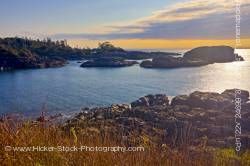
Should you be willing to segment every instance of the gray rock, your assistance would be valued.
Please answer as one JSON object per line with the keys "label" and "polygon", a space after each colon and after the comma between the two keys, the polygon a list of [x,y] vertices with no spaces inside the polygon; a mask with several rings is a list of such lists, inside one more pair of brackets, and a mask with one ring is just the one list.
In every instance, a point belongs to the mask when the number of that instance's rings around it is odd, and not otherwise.
{"label": "gray rock", "polygon": [[189,101],[189,105],[193,107],[199,107],[209,109],[223,109],[232,105],[233,103],[231,99],[226,98],[218,93],[206,92],[201,92],[197,91],[195,92],[190,94],[188,101]]}
{"label": "gray rock", "polygon": [[192,110],[191,109],[190,106],[186,105],[175,105],[173,109],[174,109],[174,111],[184,112],[188,112]]}
{"label": "gray rock", "polygon": [[144,107],[157,106],[155,105],[165,106],[169,105],[169,100],[167,96],[162,94],[158,94],[156,95],[148,95],[144,97],[142,97],[139,99],[131,103],[131,107],[136,107],[140,106]]}
{"label": "gray rock", "polygon": [[171,102],[172,107],[173,106],[180,105],[188,105],[189,103],[188,98],[189,100],[189,96],[185,95],[181,95],[174,97]]}
{"label": "gray rock", "polygon": [[233,99],[231,100],[235,100],[235,98],[239,98],[244,102],[248,101],[249,99],[249,92],[245,90],[233,89],[230,89],[226,90],[222,93],[221,94],[228,98]]}

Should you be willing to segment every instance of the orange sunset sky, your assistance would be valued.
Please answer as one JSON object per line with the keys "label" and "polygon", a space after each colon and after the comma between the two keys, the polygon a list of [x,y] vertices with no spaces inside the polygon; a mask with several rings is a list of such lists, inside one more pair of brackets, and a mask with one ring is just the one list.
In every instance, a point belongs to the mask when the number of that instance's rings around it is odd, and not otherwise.
{"label": "orange sunset sky", "polygon": [[[67,39],[69,44],[74,47],[96,47],[100,42],[109,41],[115,45],[123,48],[130,49],[186,49],[199,46],[222,45],[227,45],[235,47],[236,15],[236,1],[218,0],[177,0],[173,1],[169,0],[128,0],[124,1],[114,0],[90,0],[77,0],[73,1],[59,0],[48,0],[40,1],[26,0],[25,2],[16,0],[1,2],[0,11],[0,19],[1,23],[0,32],[0,37],[21,36],[21,37],[44,38],[50,37],[54,40],[58,40]],[[238,13],[240,16],[240,31],[241,45],[236,48],[250,48],[250,0],[242,0]]]}

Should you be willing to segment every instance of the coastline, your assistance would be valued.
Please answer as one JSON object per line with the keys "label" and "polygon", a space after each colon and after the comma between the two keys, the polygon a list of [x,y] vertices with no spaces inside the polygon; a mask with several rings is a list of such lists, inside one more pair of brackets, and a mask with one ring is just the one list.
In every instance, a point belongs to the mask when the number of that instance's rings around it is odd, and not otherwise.
{"label": "coastline", "polygon": [[[91,163],[91,161],[85,159],[92,158],[99,163],[98,157],[92,156],[93,152],[97,152],[102,158],[106,156],[106,163],[112,164],[122,161],[116,157],[123,158],[127,158],[129,163],[159,163],[163,164],[176,163],[182,155],[183,160],[179,164],[192,164],[209,165],[217,163],[241,163],[247,164],[249,155],[250,129],[248,125],[250,120],[250,111],[249,92],[244,90],[232,89],[221,93],[196,91],[188,95],[182,95],[176,96],[170,101],[166,95],[161,94],[144,96],[130,104],[115,104],[108,107],[84,108],[77,115],[62,123],[56,122],[61,115],[47,116],[43,114],[35,120],[26,120],[9,117],[3,117],[0,121],[0,138],[5,140],[2,145],[8,148],[6,154],[12,157],[12,148],[16,148],[20,146],[35,147],[39,150],[45,149],[42,153],[46,155],[43,159],[50,158],[65,157],[66,154],[71,154],[76,158],[68,158],[59,162]],[[233,149],[235,142],[232,125],[234,121],[234,105],[235,91],[240,91],[239,97],[242,98],[241,123],[244,134],[240,136],[242,145],[241,154],[236,154]],[[136,147],[138,151],[134,150],[133,152],[106,150],[105,153],[103,147],[118,147],[126,149],[130,147]],[[21,154],[28,155],[32,156],[31,163],[38,157],[36,152]],[[150,152],[159,155],[159,157],[150,157]],[[19,156],[21,153],[14,151],[15,157]],[[6,137],[13,137],[12,142],[9,141]],[[74,147],[75,151],[69,151],[69,147]],[[134,161],[130,159],[137,156],[138,160]],[[51,151],[46,151],[48,147],[53,147]],[[7,158],[4,163],[11,162]],[[92,148],[90,152],[85,148]],[[93,150],[94,145],[98,150]],[[28,136],[31,139],[24,139]],[[60,148],[67,148],[63,150]]]}
{"label": "coastline", "polygon": [[[140,135],[142,132],[148,136],[154,144],[162,144],[167,143],[170,145],[172,143],[168,141],[173,139],[173,135],[176,132],[182,135],[189,130],[188,126],[192,128],[192,134],[189,133],[192,138],[188,138],[190,142],[190,145],[197,146],[201,143],[203,137],[207,136],[209,141],[208,146],[230,148],[233,144],[233,139],[223,143],[223,138],[230,138],[232,128],[227,125],[232,123],[234,104],[234,94],[237,89],[230,89],[221,93],[209,92],[202,92],[196,91],[187,95],[182,95],[176,96],[171,99],[167,96],[163,94],[149,95],[139,98],[139,99],[128,104],[113,104],[107,107],[93,107],[91,108],[85,107],[79,112],[66,118],[61,113],[50,115],[43,111],[41,111],[42,115],[33,120],[31,119],[20,118],[18,115],[14,116],[8,115],[2,116],[0,121],[2,122],[13,119],[30,120],[34,123],[58,123],[69,129],[72,127],[80,129],[83,128],[93,128],[97,127],[96,131],[102,130],[107,127],[112,131],[118,131],[120,127],[126,129],[125,133],[135,132]],[[242,128],[245,134],[244,140],[245,140],[244,144],[247,145],[250,140],[250,128],[246,126],[250,120],[248,115],[250,108],[249,92],[244,90],[240,90],[240,97],[242,101],[241,111],[243,124]],[[185,141],[178,138],[173,145],[182,145]],[[153,132],[153,128],[157,129],[158,133]],[[100,126],[100,124],[107,124],[107,126]],[[225,131],[221,133],[216,130],[218,130]],[[180,127],[179,129],[175,128],[176,125]],[[163,137],[166,139],[161,140]]]}

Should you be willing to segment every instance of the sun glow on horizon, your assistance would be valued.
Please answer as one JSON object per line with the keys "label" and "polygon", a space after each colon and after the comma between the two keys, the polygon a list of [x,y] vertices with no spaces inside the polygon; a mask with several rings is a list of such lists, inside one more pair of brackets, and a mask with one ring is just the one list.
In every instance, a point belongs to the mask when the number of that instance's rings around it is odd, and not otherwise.
{"label": "sun glow on horizon", "polygon": [[[176,39],[172,40],[156,39],[123,39],[119,40],[107,40],[116,46],[119,47],[126,49],[187,49],[202,46],[227,45],[233,47],[235,47],[235,40],[220,40],[200,39]],[[98,42],[99,43],[104,41],[98,40],[69,40],[68,42],[70,46],[74,47],[78,47],[82,48],[83,47],[87,47],[94,48],[98,46]],[[241,39],[242,46],[238,47],[239,48],[250,48],[250,39]]]}

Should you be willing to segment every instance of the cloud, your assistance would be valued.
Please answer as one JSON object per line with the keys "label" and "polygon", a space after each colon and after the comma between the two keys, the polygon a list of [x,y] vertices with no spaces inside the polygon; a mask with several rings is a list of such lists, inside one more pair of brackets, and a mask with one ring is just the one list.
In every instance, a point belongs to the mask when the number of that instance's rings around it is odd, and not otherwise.
{"label": "cloud", "polygon": [[[208,39],[232,39],[235,35],[235,1],[219,0],[192,0],[187,2],[178,3],[155,12],[150,16],[129,22],[109,25],[104,28],[109,29],[109,31],[105,33],[93,33],[71,34],[56,34],[51,37],[55,38],[80,39],[94,39],[98,40],[119,39],[132,39],[136,38],[141,39]],[[241,37],[250,37],[250,0],[241,0]]]}

